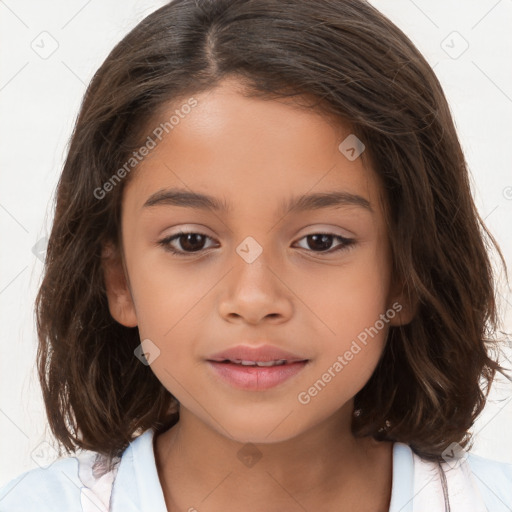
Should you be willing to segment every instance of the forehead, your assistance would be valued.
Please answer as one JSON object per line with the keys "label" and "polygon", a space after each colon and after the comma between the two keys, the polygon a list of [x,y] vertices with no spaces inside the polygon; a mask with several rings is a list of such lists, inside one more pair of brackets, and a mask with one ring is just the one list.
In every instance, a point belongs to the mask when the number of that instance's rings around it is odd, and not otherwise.
{"label": "forehead", "polygon": [[[181,190],[217,198],[219,204],[226,213],[259,203],[261,207],[274,205],[281,213],[292,204],[292,198],[329,191],[341,191],[347,196],[363,198],[369,203],[377,202],[378,183],[373,171],[363,164],[364,155],[351,161],[339,147],[349,137],[354,137],[348,126],[317,111],[298,107],[291,99],[269,100],[245,96],[238,83],[227,80],[216,88],[193,97],[196,103],[194,107],[181,110],[177,102],[160,113],[149,126],[148,135],[155,132],[154,127],[167,127],[168,131],[137,167],[125,191],[124,203],[128,207],[140,210],[165,189]],[[174,114],[174,125],[166,125]]]}

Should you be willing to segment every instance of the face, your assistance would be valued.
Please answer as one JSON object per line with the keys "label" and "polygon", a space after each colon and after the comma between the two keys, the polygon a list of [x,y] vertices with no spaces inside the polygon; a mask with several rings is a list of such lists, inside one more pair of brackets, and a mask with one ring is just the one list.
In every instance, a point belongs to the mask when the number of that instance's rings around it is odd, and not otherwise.
{"label": "face", "polygon": [[[221,434],[242,442],[272,442],[290,439],[344,410],[351,410],[352,399],[370,377],[382,353],[389,326],[404,322],[401,299],[391,288],[391,258],[377,176],[349,151],[338,148],[351,132],[313,111],[296,108],[289,100],[268,101],[243,97],[236,82],[225,81],[216,89],[194,97],[198,102],[141,162],[125,188],[122,205],[122,232],[125,268],[104,264],[110,309],[114,319],[127,326],[138,326],[154,374],[179,401],[181,414],[199,420]],[[249,367],[231,362],[212,362],[217,354],[240,345],[248,349],[270,347],[287,352],[284,367]],[[301,196],[339,193],[336,201],[319,198],[290,207]],[[215,203],[179,198],[178,192],[208,195]],[[255,354],[251,360],[265,362],[264,354]],[[177,108],[175,104],[164,116],[168,120]],[[271,361],[282,358],[271,354]]]}

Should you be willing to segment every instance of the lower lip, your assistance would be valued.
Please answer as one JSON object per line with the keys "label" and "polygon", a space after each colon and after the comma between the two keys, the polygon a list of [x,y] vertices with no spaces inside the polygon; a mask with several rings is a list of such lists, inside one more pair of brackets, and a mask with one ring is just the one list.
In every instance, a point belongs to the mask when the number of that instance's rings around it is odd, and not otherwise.
{"label": "lower lip", "polygon": [[306,366],[307,361],[296,362],[288,364],[268,367],[246,366],[230,363],[207,361],[219,376],[232,385],[239,388],[249,390],[265,390],[276,386],[284,382],[298,373]]}

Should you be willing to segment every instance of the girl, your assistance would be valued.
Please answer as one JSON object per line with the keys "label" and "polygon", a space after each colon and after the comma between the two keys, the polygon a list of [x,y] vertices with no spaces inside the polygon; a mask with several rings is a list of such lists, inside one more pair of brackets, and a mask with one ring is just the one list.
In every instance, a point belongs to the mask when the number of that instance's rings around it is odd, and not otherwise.
{"label": "girl", "polygon": [[17,511],[296,511],[504,511],[512,508],[512,466],[468,454],[469,430],[483,407],[496,371],[507,373],[489,354],[497,323],[492,272],[485,243],[495,243],[476,211],[470,192],[468,173],[446,99],[432,69],[407,37],[368,3],[358,0],[175,0],[150,15],[118,44],[95,75],[85,95],[60,181],[44,276],[37,299],[38,369],[51,429],[69,456],[20,475],[0,491],[0,511]]}

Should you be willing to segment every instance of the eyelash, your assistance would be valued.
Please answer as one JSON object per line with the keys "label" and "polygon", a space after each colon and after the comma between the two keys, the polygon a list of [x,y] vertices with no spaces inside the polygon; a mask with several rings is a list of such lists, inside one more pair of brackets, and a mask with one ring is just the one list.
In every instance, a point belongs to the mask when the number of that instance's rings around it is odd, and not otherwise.
{"label": "eyelash", "polygon": [[[171,246],[171,242],[184,236],[192,234],[201,236],[212,241],[212,238],[202,233],[193,231],[186,232],[181,230],[180,232],[165,238],[157,243],[165,248],[165,250],[179,257],[186,257],[200,254],[208,249],[201,249],[197,251],[187,252],[179,251]],[[347,238],[331,233],[326,233],[320,232],[307,235],[298,240],[315,235],[319,235],[330,236],[342,242],[342,243],[334,248],[327,251],[309,251],[315,254],[331,254],[338,251],[345,251],[355,244],[355,240]]]}

